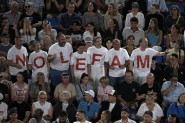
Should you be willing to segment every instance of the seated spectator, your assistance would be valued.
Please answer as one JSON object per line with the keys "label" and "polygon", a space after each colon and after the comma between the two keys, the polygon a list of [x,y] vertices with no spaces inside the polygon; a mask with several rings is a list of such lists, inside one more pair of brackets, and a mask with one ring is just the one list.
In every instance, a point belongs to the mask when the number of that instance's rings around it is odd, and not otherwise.
{"label": "seated spectator", "polygon": [[61,111],[58,116],[58,118],[54,121],[51,123],[70,123],[68,119],[68,115],[66,111]]}
{"label": "seated spectator", "polygon": [[126,27],[131,27],[130,20],[132,17],[137,17],[138,19],[138,28],[143,29],[144,28],[144,24],[145,20],[144,16],[142,12],[139,12],[139,3],[137,2],[132,2],[132,8],[131,12],[126,15],[125,26]]}
{"label": "seated spectator", "polygon": [[[136,82],[134,82],[133,77],[133,72],[131,70],[127,70],[125,73],[125,82],[124,82],[119,85],[118,92],[118,99],[123,106],[129,107],[133,104],[135,104],[137,103],[136,100],[137,102],[136,98],[138,95],[139,87],[140,87],[138,83]],[[136,106],[135,109],[137,108]]]}
{"label": "seated spectator", "polygon": [[121,30],[122,28],[122,16],[118,11],[118,7],[117,9],[116,4],[112,3],[109,3],[108,5],[108,9],[105,15],[104,16],[104,26],[106,31],[109,27],[109,23],[111,19],[113,19],[117,20],[118,28],[118,30]]}
{"label": "seated spectator", "polygon": [[8,50],[13,46],[10,42],[9,44],[10,38],[10,37],[8,33],[2,33],[1,36],[1,41],[2,43],[0,45],[0,56],[8,57],[7,56]]}
{"label": "seated spectator", "polygon": [[22,90],[18,90],[14,93],[16,93],[16,96],[17,100],[11,103],[10,104],[8,108],[11,109],[15,107],[17,108],[17,111],[18,115],[17,119],[24,122],[25,123],[26,121],[27,123],[30,117],[31,111],[31,105],[29,103],[25,102],[23,96],[24,98],[24,92]]}
{"label": "seated spectator", "polygon": [[137,101],[138,99],[141,103],[144,99],[145,97],[145,95],[150,94],[151,94],[156,102],[160,105],[161,105],[162,101],[162,95],[160,91],[161,90],[161,86],[153,80],[155,80],[155,78],[154,74],[150,73],[147,74],[147,80],[145,84],[144,82],[143,86],[142,84],[139,90],[139,96],[137,97]]}
{"label": "seated spectator", "polygon": [[17,108],[13,107],[15,108],[10,109],[9,114],[10,120],[6,123],[24,123],[22,121],[17,119],[18,117],[18,115]]}
{"label": "seated spectator", "polygon": [[104,45],[106,49],[107,47],[107,50],[109,50],[113,48],[113,45],[112,40],[114,40],[110,37],[108,37],[104,39]]}
{"label": "seated spectator", "polygon": [[64,92],[60,93],[59,98],[59,102],[54,106],[53,115],[54,119],[55,119],[59,116],[62,111],[66,111],[69,115],[67,116],[70,123],[73,122],[74,122],[75,118],[76,110],[76,108],[72,102],[71,104],[71,94],[67,91],[62,91]]}
{"label": "seated spectator", "polygon": [[0,84],[2,80],[10,80],[10,75],[7,62],[6,58],[2,56],[0,56]]}
{"label": "seated spectator", "polygon": [[148,12],[150,12],[150,8],[152,4],[156,4],[159,5],[159,9],[162,14],[166,14],[168,10],[168,9],[166,5],[165,0],[159,0],[161,1],[155,0],[148,0],[147,9]]}
{"label": "seated spectator", "polygon": [[48,97],[49,97],[50,90],[50,86],[46,81],[45,83],[45,78],[43,73],[42,72],[38,72],[36,78],[37,76],[37,81],[35,82],[30,83],[29,91],[29,95],[31,100],[31,102],[36,102],[38,99],[38,93],[41,91],[45,91]]}
{"label": "seated spectator", "polygon": [[153,112],[148,110],[149,111],[145,111],[143,117],[144,117],[144,121],[140,122],[141,123],[155,123],[157,122],[153,121]]}
{"label": "seated spectator", "polygon": [[23,12],[25,8],[24,9],[25,0],[9,0],[9,4],[10,6],[13,1],[19,2],[18,3],[19,7],[18,5],[18,10],[20,13],[24,13]]}
{"label": "seated spectator", "polygon": [[98,12],[97,4],[94,2],[90,2],[88,5],[88,11],[84,13],[84,15],[82,17],[82,24],[83,26],[87,25],[91,22],[95,24],[93,25],[98,31],[102,29],[102,31],[104,26],[103,21],[103,16],[99,13],[101,12]]}
{"label": "seated spectator", "polygon": [[[97,9],[101,14],[105,14],[107,8],[106,7],[105,0],[100,0],[102,1],[98,0],[93,0],[95,1],[89,0],[85,0],[84,5],[85,3],[84,9],[85,13],[88,9],[90,1],[91,2],[95,2],[97,5]],[[83,11],[82,13],[84,13]]]}
{"label": "seated spectator", "polygon": [[76,85],[76,99],[78,102],[79,103],[82,101],[86,101],[84,100],[85,92],[86,91],[93,90],[93,88],[91,84],[89,83],[89,79],[88,74],[84,73],[83,73],[80,80],[80,84]]}
{"label": "seated spectator", "polygon": [[8,106],[7,104],[3,102],[3,96],[1,92],[0,94],[0,111],[1,113],[0,118],[0,122],[4,123],[5,122],[7,118],[7,114]]}
{"label": "seated spectator", "polygon": [[[72,40],[71,36],[67,35],[66,36],[66,42],[68,42],[72,47]],[[74,48],[73,46],[73,50],[74,52]]]}
{"label": "seated spectator", "polygon": [[81,122],[86,123],[92,123],[88,121],[86,116],[86,112],[83,110],[78,110],[76,114],[76,116],[75,116],[77,121],[72,123],[83,123]]}
{"label": "seated spectator", "polygon": [[184,41],[183,36],[184,35],[180,34],[180,26],[177,24],[173,24],[171,27],[171,33],[168,34],[166,38],[166,48],[169,49],[174,48],[174,43],[175,45],[176,40],[179,40],[183,42]]}
{"label": "seated spectator", "polygon": [[178,116],[182,123],[182,121],[185,121],[185,109],[184,111],[185,107],[185,93],[182,93],[179,97],[177,101],[177,102],[171,104],[168,109],[167,112],[167,117],[168,117],[173,113],[174,113]]}
{"label": "seated spectator", "polygon": [[4,27],[8,25],[9,21],[7,17],[2,17],[1,20],[0,29],[0,33],[2,33],[4,28]]}
{"label": "seated spectator", "polygon": [[171,81],[167,81],[163,83],[161,91],[163,96],[163,105],[164,107],[168,107],[171,103],[173,103],[177,102],[179,96],[183,93],[185,93],[185,89],[183,85],[183,83],[182,85],[179,81],[178,83],[178,77],[175,75],[171,75],[170,80]]}
{"label": "seated spectator", "polygon": [[87,52],[88,48],[93,46],[93,38],[91,37],[87,37],[83,40],[85,41],[85,45],[84,52]]}
{"label": "seated spectator", "polygon": [[57,31],[54,29],[52,29],[51,24],[46,20],[45,19],[42,23],[42,25],[43,29],[38,32],[38,36],[40,40],[41,46],[45,45],[44,44],[43,39],[47,34],[51,39],[53,44],[54,43],[56,42]]}
{"label": "seated spectator", "polygon": [[108,101],[103,101],[101,104],[101,106],[99,116],[100,118],[100,114],[104,111],[106,110],[110,111],[111,115],[110,121],[114,122],[120,119],[121,117],[121,111],[122,107],[120,103],[118,102],[117,97],[117,92],[114,90],[113,90],[109,93],[106,94],[110,97],[108,97]]}
{"label": "seated spectator", "polygon": [[63,91],[67,91],[70,92],[72,101],[75,97],[76,95],[76,90],[74,85],[70,83],[69,82],[69,74],[65,72],[63,72],[61,76],[61,80],[62,82],[56,86],[54,93],[54,99],[57,101],[59,97],[59,94],[63,92]]}
{"label": "seated spectator", "polygon": [[51,103],[49,102],[47,102],[47,95],[45,91],[40,91],[38,95],[38,101],[33,103],[32,106],[32,116],[33,118],[37,109],[42,109],[43,110],[43,114],[40,116],[42,116],[44,120],[49,121],[53,118],[53,108]]}
{"label": "seated spectator", "polygon": [[175,113],[170,114],[167,118],[167,120],[163,123],[180,123],[180,121],[178,117]]}
{"label": "seated spectator", "polygon": [[142,29],[138,28],[138,18],[134,17],[133,16],[130,20],[131,27],[125,27],[123,30],[122,34],[124,42],[123,41],[124,45],[128,43],[126,41],[128,37],[128,36],[133,35],[135,38],[134,42],[134,46],[138,46],[139,44],[139,40],[142,38],[144,38],[144,31]]}
{"label": "seated spectator", "polygon": [[16,93],[17,90],[22,90],[24,94],[23,97],[25,102],[27,102],[29,97],[28,95],[29,85],[28,84],[24,82],[24,76],[22,72],[18,72],[20,73],[17,73],[16,79],[17,77],[17,82],[15,82],[11,88],[11,101],[16,101],[17,100]]}
{"label": "seated spectator", "polygon": [[[93,90],[88,90],[90,91],[85,91],[85,101],[81,101],[79,105],[78,106],[78,110],[83,110],[84,110],[87,116],[87,118],[89,121],[93,121],[97,120],[100,106],[99,105],[98,103],[94,102],[94,100],[95,94]],[[78,112],[77,110],[77,115],[78,113]]]}
{"label": "seated spectator", "polygon": [[125,123],[123,122],[132,123],[137,123],[133,120],[129,119],[130,111],[128,107],[123,107],[121,110],[121,120],[116,121],[115,123]]}
{"label": "seated spectator", "polygon": [[163,111],[160,106],[156,103],[154,101],[154,96],[150,94],[147,94],[145,97],[146,102],[141,105],[138,110],[137,115],[139,121],[143,121],[145,118],[145,111],[151,111],[153,114],[152,120],[158,123],[159,121],[160,123],[161,117],[162,117],[164,116]]}
{"label": "seated spectator", "polygon": [[155,18],[151,18],[149,24],[148,30],[145,31],[145,36],[148,40],[149,47],[154,47],[152,48],[157,47],[161,49],[161,47],[160,47],[163,37],[163,33],[162,32],[158,27],[158,20]]}
{"label": "seated spectator", "polygon": [[184,26],[184,21],[185,21],[183,17],[180,15],[180,11],[178,6],[177,5],[173,5],[172,7],[171,5],[170,11],[170,15],[167,16],[164,23],[165,25],[164,26],[166,31],[169,32],[170,32],[170,27],[172,27],[172,25],[177,24],[180,26],[179,33],[182,33],[182,29],[183,31],[185,24]]}
{"label": "seated spectator", "polygon": [[82,9],[83,4],[83,0],[66,0],[66,6],[71,2],[73,2],[75,6],[75,13],[79,14],[80,16],[82,14],[83,8]]}
{"label": "seated spectator", "polygon": [[101,116],[100,121],[99,119],[97,123],[112,123],[111,120],[111,115],[110,111],[106,110],[104,110],[101,114]]}
{"label": "seated spectator", "polygon": [[43,114],[44,116],[44,111],[41,109],[39,108],[35,110],[33,116],[35,118],[31,118],[28,123],[49,123],[42,117],[44,117]]}
{"label": "seated spectator", "polygon": [[108,101],[108,97],[107,93],[110,93],[113,89],[113,87],[109,85],[109,78],[106,76],[102,76],[104,77],[101,77],[99,81],[100,83],[100,84],[98,88],[97,99],[98,97],[98,102],[100,105],[102,101]]}
{"label": "seated spectator", "polygon": [[134,46],[135,37],[133,35],[129,35],[126,41],[127,43],[128,44],[124,47],[123,48],[127,50],[129,56],[131,56],[132,51],[137,48]]}
{"label": "seated spectator", "polygon": [[171,80],[170,79],[171,74],[176,75],[178,77],[178,81],[184,85],[185,85],[185,79],[184,72],[185,74],[185,69],[180,63],[179,65],[179,61],[178,63],[179,59],[178,55],[173,53],[172,55],[171,53],[170,59],[169,57],[170,61],[171,64],[169,66],[165,67],[164,71],[164,75],[166,76],[164,76],[167,81]]}
{"label": "seated spectator", "polygon": [[48,54],[49,48],[50,48],[52,44],[52,40],[51,40],[50,36],[46,35],[43,37],[43,45],[42,50],[47,52]]}

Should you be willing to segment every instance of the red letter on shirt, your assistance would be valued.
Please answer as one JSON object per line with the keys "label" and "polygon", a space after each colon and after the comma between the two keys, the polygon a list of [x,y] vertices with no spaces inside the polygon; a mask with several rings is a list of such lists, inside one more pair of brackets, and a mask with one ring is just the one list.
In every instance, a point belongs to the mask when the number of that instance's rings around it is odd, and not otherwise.
{"label": "red letter on shirt", "polygon": [[137,56],[137,67],[138,69],[140,64],[141,64],[141,68],[145,68],[146,63],[147,61],[147,68],[149,68],[149,57],[151,56],[147,55],[146,55],[144,60],[144,64],[141,57],[142,56]]}
{"label": "red letter on shirt", "polygon": [[[120,62],[118,56],[114,56],[111,66],[117,66],[115,65],[120,66]],[[116,62],[115,63],[115,61],[116,61]]]}
{"label": "red letter on shirt", "polygon": [[80,63],[80,61],[85,60],[87,59],[83,58],[79,58],[81,59],[76,59],[76,70],[85,70],[85,68],[79,68],[79,65],[84,65],[85,67],[85,63]]}
{"label": "red letter on shirt", "polygon": [[23,55],[23,59],[21,59],[19,55],[16,55],[16,64],[19,64],[19,60],[23,65],[24,67],[25,65],[25,54],[21,54]]}
{"label": "red letter on shirt", "polygon": [[[39,56],[34,59],[34,64],[36,68],[40,68],[44,67],[45,63],[45,61],[43,57],[41,56]],[[38,66],[36,62],[38,59],[41,59],[43,63],[41,64],[43,65]]]}
{"label": "red letter on shirt", "polygon": [[62,64],[63,63],[68,63],[70,61],[68,60],[64,61],[63,54],[64,53],[60,52],[60,56]]}
{"label": "red letter on shirt", "polygon": [[95,57],[97,56],[102,57],[102,54],[93,54],[92,63],[93,66],[95,61],[100,61],[100,59],[96,59]]}

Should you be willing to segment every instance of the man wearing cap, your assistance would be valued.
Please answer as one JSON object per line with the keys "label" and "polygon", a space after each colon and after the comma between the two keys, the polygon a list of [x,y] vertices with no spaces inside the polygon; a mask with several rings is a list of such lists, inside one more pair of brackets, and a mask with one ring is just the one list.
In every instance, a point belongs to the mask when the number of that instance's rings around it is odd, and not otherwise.
{"label": "man wearing cap", "polygon": [[85,100],[87,101],[81,101],[79,105],[78,106],[78,110],[84,110],[86,113],[87,118],[89,121],[93,121],[97,120],[100,106],[99,105],[98,103],[94,102],[94,100],[95,94],[93,90],[88,90],[90,91],[85,91]]}
{"label": "man wearing cap", "polygon": [[103,101],[101,104],[101,108],[99,114],[99,118],[101,114],[104,110],[107,110],[111,112],[111,121],[114,122],[120,119],[121,117],[121,111],[122,107],[120,103],[118,102],[116,96],[117,98],[117,94],[115,90],[113,90],[109,93],[108,94],[109,98],[108,96],[108,101]]}
{"label": "man wearing cap", "polygon": [[105,56],[104,64],[105,66],[105,75],[107,75],[107,69],[109,69],[109,75],[110,85],[116,90],[117,90],[119,86],[123,81],[124,83],[125,75],[126,67],[128,66],[129,62],[129,57],[128,53],[125,49],[121,48],[120,49],[121,43],[119,39],[114,39],[113,42],[113,48],[109,50]]}
{"label": "man wearing cap", "polygon": [[10,109],[9,114],[10,120],[6,123],[24,123],[22,121],[17,119],[18,117],[18,115],[17,108],[13,107],[15,108]]}
{"label": "man wearing cap", "polygon": [[0,45],[0,56],[8,57],[7,56],[8,51],[12,46],[13,45],[9,43],[10,39],[9,34],[7,33],[2,33],[1,36],[1,41],[2,43]]}
{"label": "man wearing cap", "polygon": [[145,111],[144,116],[144,121],[140,122],[141,123],[155,123],[153,120],[153,115],[152,111]]}
{"label": "man wearing cap", "polygon": [[121,110],[121,120],[116,121],[115,123],[136,123],[136,122],[130,119],[129,120],[130,111],[128,107],[123,107]]}
{"label": "man wearing cap", "polygon": [[133,17],[137,17],[138,19],[138,28],[143,29],[144,27],[144,21],[145,21],[143,13],[139,12],[139,3],[137,2],[132,2],[132,11],[131,12],[127,14],[125,22],[125,27],[130,27],[131,26],[130,23],[130,19]]}
{"label": "man wearing cap", "polygon": [[3,96],[0,92],[0,122],[2,122],[2,123],[7,119],[7,115],[8,105],[7,104],[3,102]]}

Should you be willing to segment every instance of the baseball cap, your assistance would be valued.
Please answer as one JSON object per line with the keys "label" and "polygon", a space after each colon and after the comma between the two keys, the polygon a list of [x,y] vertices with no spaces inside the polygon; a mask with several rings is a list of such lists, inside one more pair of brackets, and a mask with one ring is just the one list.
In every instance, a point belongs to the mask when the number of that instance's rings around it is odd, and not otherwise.
{"label": "baseball cap", "polygon": [[10,37],[8,33],[3,33],[2,32],[1,37]]}
{"label": "baseball cap", "polygon": [[107,93],[109,97],[110,96],[115,96],[116,98],[117,94],[115,90],[113,90],[109,93]]}
{"label": "baseball cap", "polygon": [[81,22],[78,20],[76,20],[72,22],[72,25],[81,26]]}
{"label": "baseball cap", "polygon": [[4,100],[3,99],[3,96],[0,92],[0,101]]}
{"label": "baseball cap", "polygon": [[92,43],[93,39],[91,37],[87,37],[84,39],[85,43],[89,42]]}
{"label": "baseball cap", "polygon": [[139,7],[139,3],[137,2],[132,2],[132,7]]}
{"label": "baseball cap", "polygon": [[95,94],[93,90],[87,90],[89,91],[85,91],[85,93],[91,95],[94,99]]}
{"label": "baseball cap", "polygon": [[125,111],[129,113],[130,115],[130,111],[128,107],[124,107],[121,109],[121,111]]}
{"label": "baseball cap", "polygon": [[15,107],[11,109],[10,108],[9,114],[17,113],[17,108]]}

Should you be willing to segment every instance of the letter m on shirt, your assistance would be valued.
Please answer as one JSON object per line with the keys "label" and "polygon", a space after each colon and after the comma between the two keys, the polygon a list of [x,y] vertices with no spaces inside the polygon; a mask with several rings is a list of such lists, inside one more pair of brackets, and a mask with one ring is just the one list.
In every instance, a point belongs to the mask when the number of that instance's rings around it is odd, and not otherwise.
{"label": "letter m on shirt", "polygon": [[137,56],[137,69],[138,67],[139,69],[141,64],[141,68],[146,68],[145,67],[145,65],[148,69],[149,67],[149,60],[150,56],[148,55],[147,54],[144,58],[144,61],[143,61],[141,56]]}

